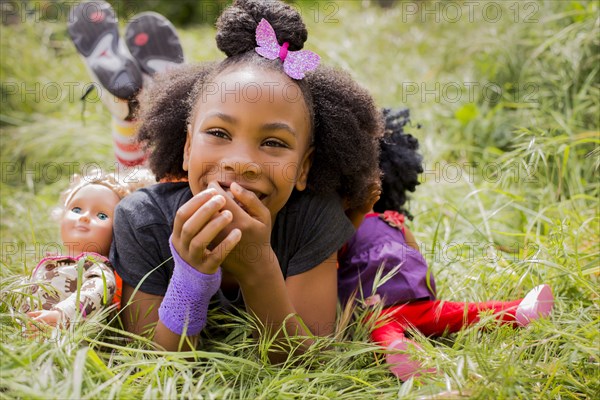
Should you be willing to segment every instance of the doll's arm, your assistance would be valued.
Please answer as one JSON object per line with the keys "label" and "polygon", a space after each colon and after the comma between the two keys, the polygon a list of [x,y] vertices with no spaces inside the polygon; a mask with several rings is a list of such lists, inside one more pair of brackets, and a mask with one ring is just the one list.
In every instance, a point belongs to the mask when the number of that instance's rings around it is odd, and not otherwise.
{"label": "doll's arm", "polygon": [[[369,198],[365,204],[359,207],[355,208],[350,208],[347,206],[344,207],[346,216],[349,218],[355,228],[358,229],[362,222],[366,214],[373,212],[373,206],[379,201],[381,193],[379,183],[371,185],[371,194]],[[348,203],[347,199],[344,203]]]}
{"label": "doll's arm", "polygon": [[358,229],[364,219],[365,215],[369,213],[370,209],[368,210],[364,209],[349,209],[345,211],[346,215],[351,222],[355,229]]}
{"label": "doll's arm", "polygon": [[49,326],[54,327],[61,324],[64,320],[62,312],[58,310],[40,310],[36,311],[31,311],[26,313],[28,317],[32,318],[32,322],[28,326],[31,331],[36,331],[43,329],[35,323],[42,323]]}
{"label": "doll's arm", "polygon": [[100,311],[105,305],[110,304],[114,295],[116,288],[116,280],[113,271],[104,263],[100,261],[95,261],[83,274],[79,296],[79,304],[77,304],[77,290],[64,300],[55,305],[51,310],[58,310],[62,312],[66,323],[74,319],[79,310],[83,317],[88,318]]}
{"label": "doll's arm", "polygon": [[414,236],[410,230],[404,226],[404,232],[405,238],[407,245],[408,245],[418,251],[420,251],[419,247],[416,240]]}

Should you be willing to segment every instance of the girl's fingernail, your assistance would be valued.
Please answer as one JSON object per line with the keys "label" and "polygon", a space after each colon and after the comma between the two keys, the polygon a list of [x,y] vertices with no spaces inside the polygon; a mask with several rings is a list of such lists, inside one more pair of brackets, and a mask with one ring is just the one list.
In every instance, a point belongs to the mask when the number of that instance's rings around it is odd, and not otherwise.
{"label": "girl's fingernail", "polygon": [[208,201],[218,204],[224,204],[225,202],[225,198],[221,195],[215,195]]}
{"label": "girl's fingernail", "polygon": [[231,217],[233,216],[231,212],[232,211],[226,210],[224,210],[222,213],[223,216],[227,219],[233,218]]}
{"label": "girl's fingernail", "polygon": [[232,182],[231,186],[230,184],[230,189],[234,191],[239,193],[243,189],[240,185],[235,182]]}

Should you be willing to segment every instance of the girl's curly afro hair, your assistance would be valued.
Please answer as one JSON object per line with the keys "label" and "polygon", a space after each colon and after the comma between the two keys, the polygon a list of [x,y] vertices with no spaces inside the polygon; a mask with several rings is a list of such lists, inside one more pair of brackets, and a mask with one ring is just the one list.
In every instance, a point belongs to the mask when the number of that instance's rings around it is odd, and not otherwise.
{"label": "girl's curly afro hair", "polygon": [[[208,83],[224,70],[244,65],[251,65],[284,75],[281,61],[265,59],[256,53],[255,30],[261,19],[265,18],[272,26],[280,43],[288,42],[290,51],[302,50],[308,34],[300,16],[295,9],[280,1],[238,0],[223,12],[217,23],[216,44],[228,57],[220,62],[176,69],[159,78],[140,101],[141,107],[139,117],[141,122],[138,139],[150,152],[148,164],[159,180],[166,179],[175,180],[187,178],[187,174],[182,168],[187,123],[191,122],[195,104]],[[349,208],[360,207],[367,203],[374,184],[379,183],[379,139],[383,134],[383,119],[371,96],[346,73],[329,67],[320,66],[317,70],[310,72],[301,80],[288,79],[299,87],[306,103],[312,128],[312,138],[315,149],[308,179],[308,188],[318,193],[338,192]]]}

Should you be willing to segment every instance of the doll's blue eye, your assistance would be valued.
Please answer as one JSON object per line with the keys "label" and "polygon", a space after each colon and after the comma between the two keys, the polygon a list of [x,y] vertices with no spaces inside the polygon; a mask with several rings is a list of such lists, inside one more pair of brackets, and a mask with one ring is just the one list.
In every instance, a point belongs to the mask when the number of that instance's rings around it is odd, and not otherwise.
{"label": "doll's blue eye", "polygon": [[100,220],[107,220],[109,218],[107,214],[101,212],[97,214],[97,215]]}
{"label": "doll's blue eye", "polygon": [[79,214],[81,213],[81,208],[79,207],[73,207],[71,211],[74,213]]}

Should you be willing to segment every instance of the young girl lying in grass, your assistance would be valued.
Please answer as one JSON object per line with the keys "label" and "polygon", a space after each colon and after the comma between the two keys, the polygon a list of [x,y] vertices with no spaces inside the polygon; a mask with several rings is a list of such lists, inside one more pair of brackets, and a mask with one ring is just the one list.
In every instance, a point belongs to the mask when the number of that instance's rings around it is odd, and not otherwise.
{"label": "young girl lying in grass", "polygon": [[328,336],[334,331],[337,301],[336,258],[338,250],[355,232],[344,212],[343,199],[349,199],[348,208],[361,208],[367,200],[367,187],[378,178],[377,138],[383,134],[381,115],[371,96],[344,72],[318,64],[319,56],[302,48],[309,35],[296,9],[280,1],[237,0],[221,14],[217,24],[217,45],[228,57],[221,62],[180,68],[158,78],[141,99],[139,140],[149,149],[149,166],[159,180],[172,180],[135,193],[120,203],[115,212],[115,240],[109,257],[123,280],[123,301],[130,305],[122,314],[125,330],[149,336],[162,348],[173,351],[189,348],[204,327],[211,297],[216,296],[212,307],[227,306],[234,301],[255,316],[264,328],[256,334],[263,338],[276,336],[279,348],[268,355],[274,361],[283,361],[293,352],[306,350],[310,339],[297,349],[287,345],[285,336]]}
{"label": "young girl lying in grass", "polygon": [[383,173],[381,195],[354,235],[339,253],[338,290],[340,299],[344,303],[352,299],[356,293],[364,298],[368,306],[382,304],[383,308],[371,333],[372,340],[393,351],[386,356],[392,372],[402,380],[418,375],[422,367],[420,362],[412,360],[406,351],[410,346],[419,347],[416,343],[406,338],[404,333],[410,326],[426,335],[441,335],[447,332],[455,332],[478,321],[480,312],[491,311],[502,322],[524,327],[539,317],[549,315],[553,306],[553,295],[548,285],[540,285],[529,292],[524,299],[505,302],[493,301],[478,303],[451,302],[436,300],[436,288],[434,280],[412,234],[404,225],[406,211],[402,208],[406,200],[406,190],[415,191],[418,175],[423,172],[421,156],[417,153],[418,143],[415,138],[403,132],[403,127],[408,121],[408,110],[392,113],[386,110],[386,134],[381,140],[380,166]]}
{"label": "young girl lying in grass", "polygon": [[46,257],[39,262],[31,276],[25,283],[25,300],[19,309],[32,319],[30,326],[35,330],[43,329],[43,325],[54,326],[68,326],[80,313],[82,317],[90,317],[112,302],[117,288],[116,278],[108,258],[113,236],[113,216],[115,207],[123,197],[150,181],[147,174],[138,172],[135,183],[125,184],[116,179],[113,174],[104,175],[99,170],[97,174],[85,177],[75,175],[70,186],[62,195],[59,209],[60,233],[66,254]]}

